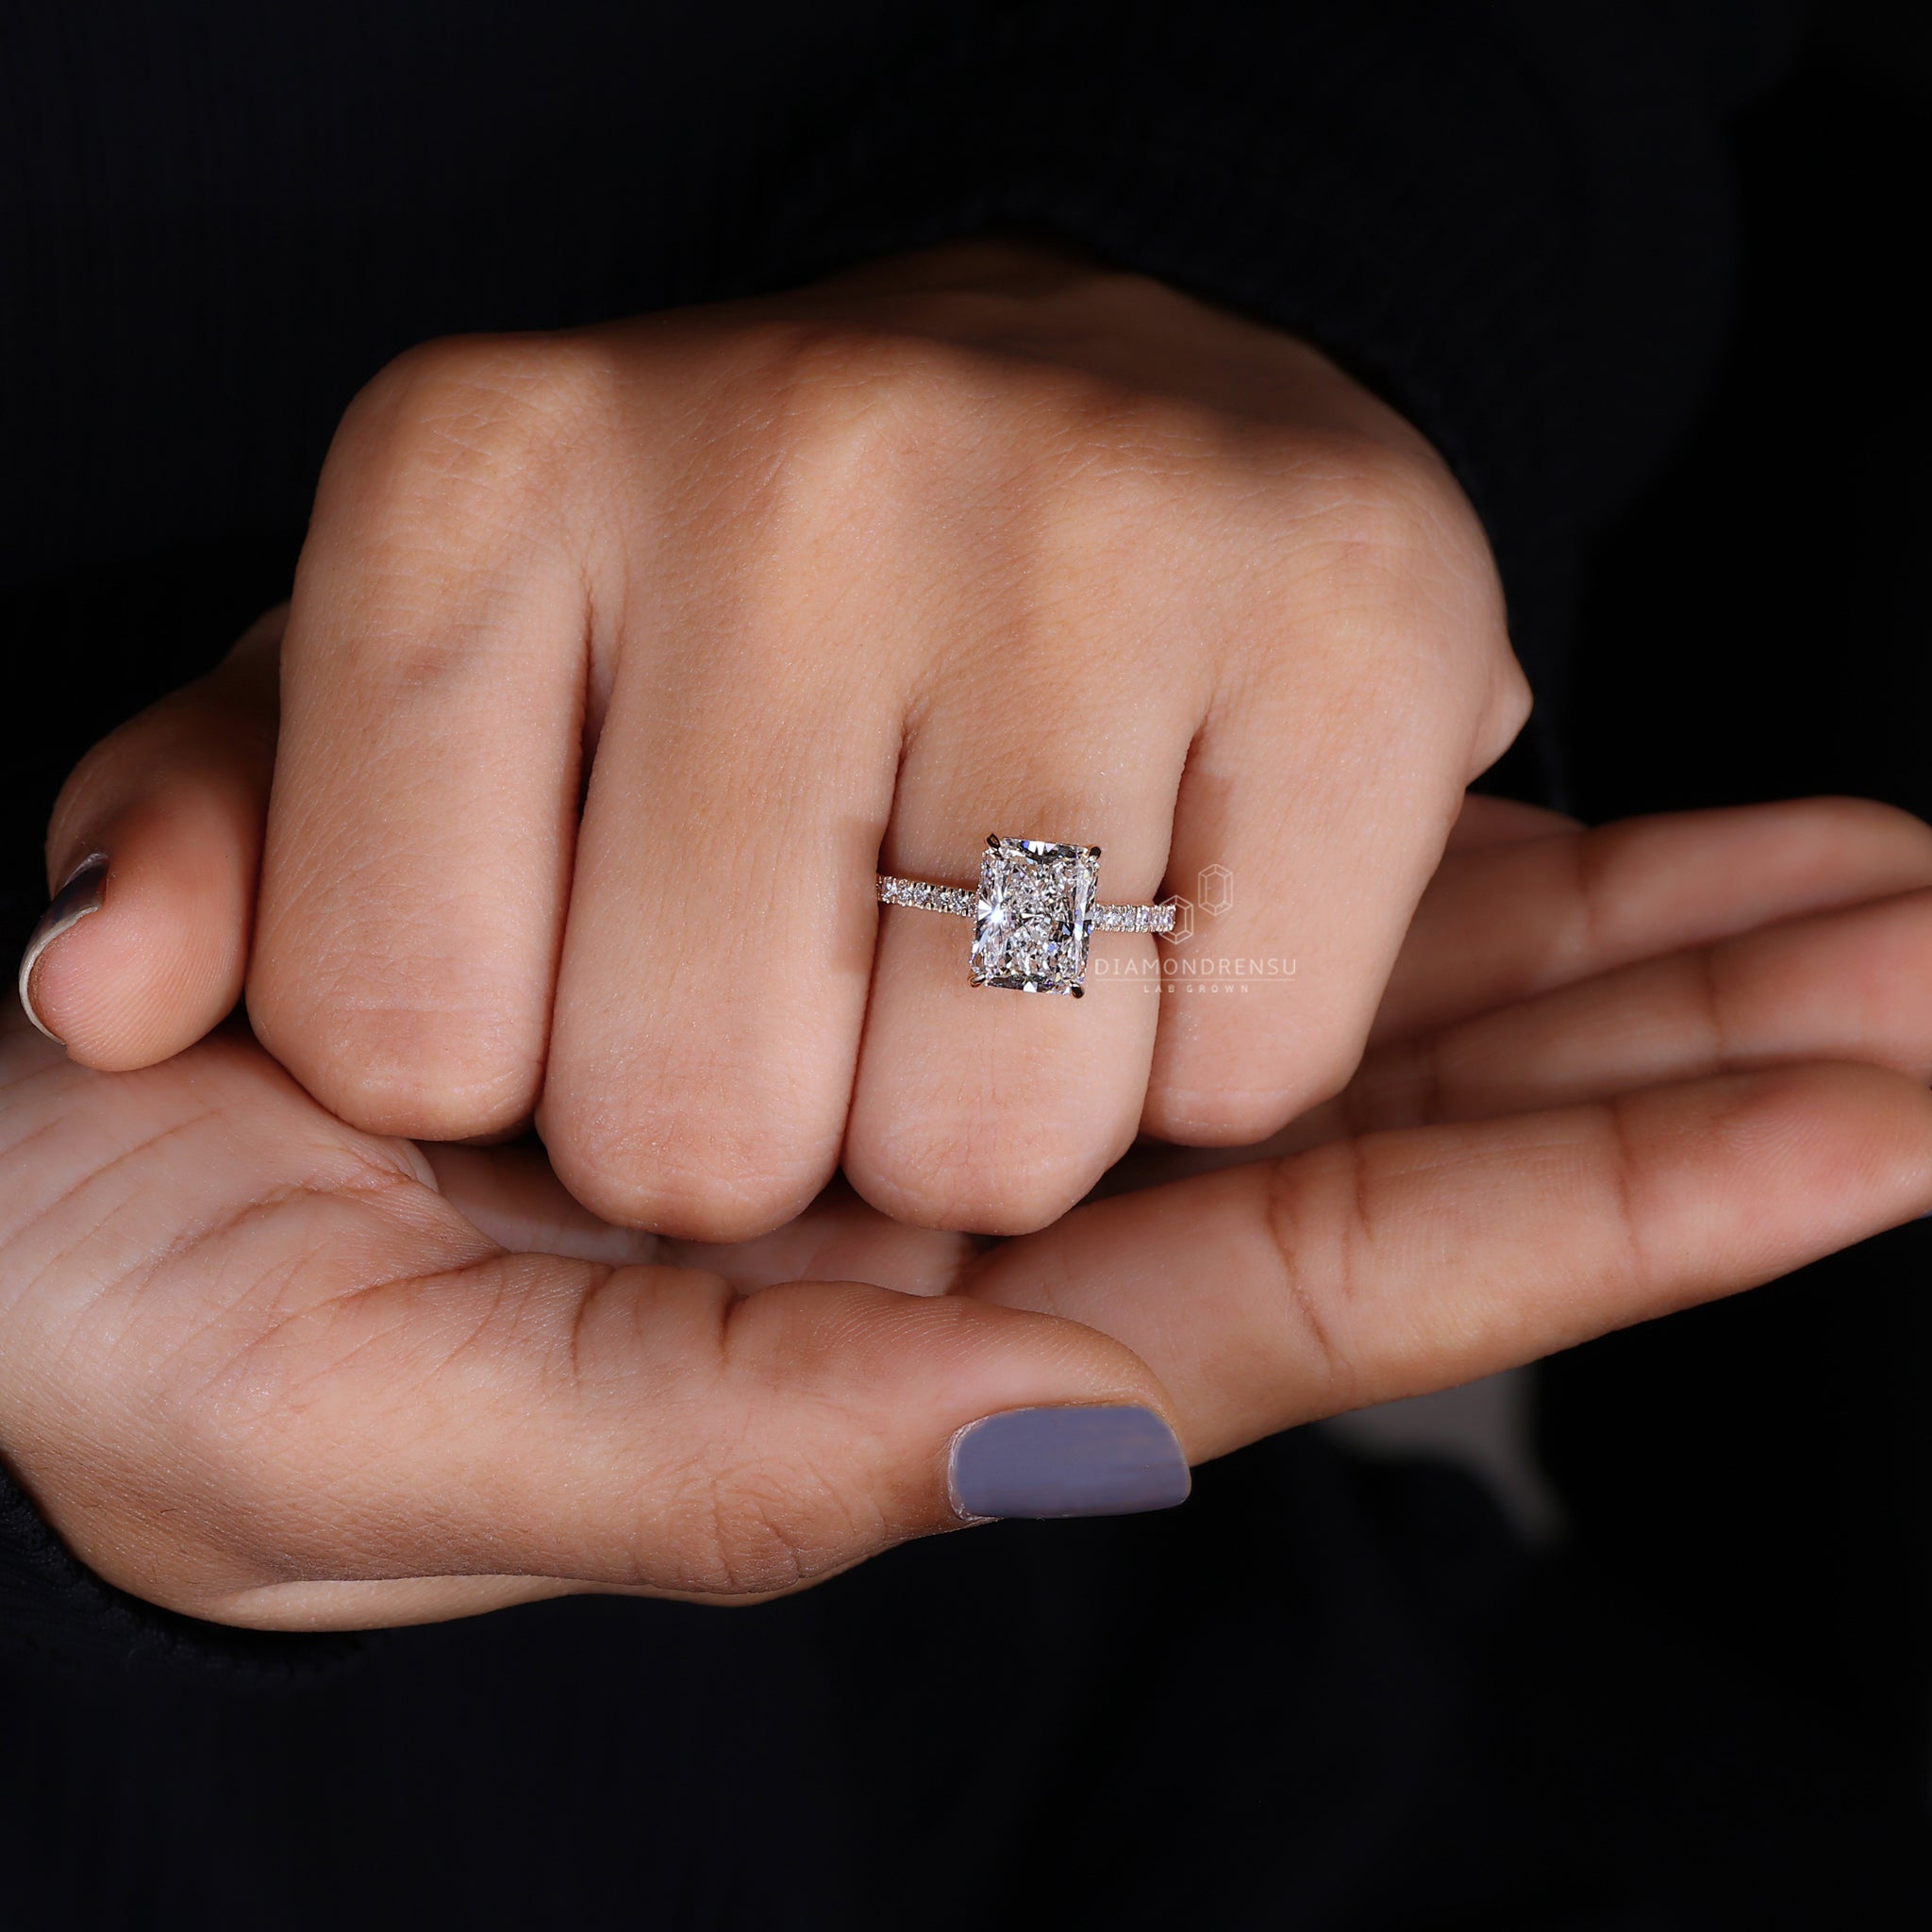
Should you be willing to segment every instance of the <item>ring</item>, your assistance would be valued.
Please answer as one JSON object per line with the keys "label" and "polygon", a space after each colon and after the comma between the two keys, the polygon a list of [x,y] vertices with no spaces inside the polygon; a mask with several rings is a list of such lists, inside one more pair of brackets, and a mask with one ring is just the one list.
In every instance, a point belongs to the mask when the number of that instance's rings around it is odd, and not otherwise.
{"label": "ring", "polygon": [[1164,905],[1103,905],[1096,903],[1100,847],[990,836],[983,856],[978,891],[881,874],[875,878],[878,901],[974,919],[971,983],[1026,991],[1083,995],[1089,936],[1097,931],[1165,934],[1175,927],[1175,907]]}

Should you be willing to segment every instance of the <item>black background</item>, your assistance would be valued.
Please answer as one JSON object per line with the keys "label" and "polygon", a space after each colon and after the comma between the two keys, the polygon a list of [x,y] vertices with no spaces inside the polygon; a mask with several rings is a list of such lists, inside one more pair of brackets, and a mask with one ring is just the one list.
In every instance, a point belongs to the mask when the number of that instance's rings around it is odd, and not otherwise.
{"label": "black background", "polygon": [[[1925,460],[1932,412],[1918,244],[1928,208],[1932,38],[1924,8],[1839,9],[1797,75],[1736,127],[1744,267],[1737,336],[1721,388],[1671,469],[1597,550],[1588,582],[1574,740],[1577,808],[1590,819],[1823,792],[1872,795],[1932,818],[1932,635],[1925,596],[1932,495]],[[1843,1724],[1848,1757],[1924,1798],[1932,1795],[1932,1318],[1926,1291],[1932,1228],[1913,1227],[1866,1244],[1758,1292],[1608,1339],[1543,1368],[1545,1455],[1595,1557],[1771,1686]]]}

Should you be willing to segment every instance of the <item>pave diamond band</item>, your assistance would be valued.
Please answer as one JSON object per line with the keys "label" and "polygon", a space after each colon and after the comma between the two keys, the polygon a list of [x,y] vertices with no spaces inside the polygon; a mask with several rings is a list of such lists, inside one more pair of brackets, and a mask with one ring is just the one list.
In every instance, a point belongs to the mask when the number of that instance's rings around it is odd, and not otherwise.
{"label": "pave diamond band", "polygon": [[975,893],[970,890],[942,886],[882,874],[877,876],[877,898],[881,904],[905,906],[968,918],[975,918]]}
{"label": "pave diamond band", "polygon": [[1091,931],[1170,934],[1175,926],[1176,908],[1171,904],[1153,905],[1097,905],[1090,908],[1089,926]]}
{"label": "pave diamond band", "polygon": [[1164,934],[1174,929],[1174,905],[1101,905],[1096,899],[1100,848],[994,837],[988,839],[977,891],[881,874],[875,880],[879,902],[970,918],[974,922],[971,977],[974,984],[1082,996],[1089,936],[1095,931]]}

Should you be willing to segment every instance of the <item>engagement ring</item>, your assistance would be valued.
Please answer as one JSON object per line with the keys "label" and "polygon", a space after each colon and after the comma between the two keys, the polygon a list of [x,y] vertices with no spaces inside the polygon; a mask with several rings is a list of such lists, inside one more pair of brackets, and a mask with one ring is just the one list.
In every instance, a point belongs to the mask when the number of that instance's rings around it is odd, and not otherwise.
{"label": "engagement ring", "polygon": [[989,837],[977,891],[880,874],[875,881],[878,901],[974,919],[971,983],[1033,992],[1082,995],[1090,933],[1100,931],[1163,934],[1174,929],[1174,905],[1103,905],[1096,903],[1100,847]]}

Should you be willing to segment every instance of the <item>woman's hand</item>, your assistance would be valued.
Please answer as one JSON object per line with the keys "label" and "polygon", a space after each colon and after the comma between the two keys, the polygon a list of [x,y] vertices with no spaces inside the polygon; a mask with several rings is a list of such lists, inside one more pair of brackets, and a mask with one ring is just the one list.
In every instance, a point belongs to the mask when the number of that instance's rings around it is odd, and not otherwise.
{"label": "woman's hand", "polygon": [[[1544,815],[1472,801],[1460,841],[1425,898],[1378,1019],[1378,1044],[1344,1095],[1291,1129],[1296,1149],[1094,1202],[1047,1230],[993,1247],[898,1225],[835,1191],[785,1231],[708,1252],[595,1220],[527,1148],[417,1148],[343,1127],[234,1029],[159,1067],[115,1077],[78,1068],[16,1021],[0,1048],[0,1446],[72,1547],[115,1583],[194,1614],[267,1626],[358,1625],[452,1616],[570,1589],[621,1589],[728,1598],[782,1591],[963,1518],[955,1446],[980,1418],[1038,1407],[1150,1411],[1169,1421],[1194,1461],[1339,1408],[1454,1384],[1621,1324],[1761,1280],[1932,1207],[1931,834],[1896,813],[1838,802],[1707,814],[1580,833]],[[1101,1499],[1092,1469],[1007,1460],[1007,1496]],[[1133,1418],[1143,1504],[1174,1497],[1152,1425]],[[114,897],[84,924],[112,947],[142,925]]]}
{"label": "woman's hand", "polygon": [[[365,1132],[444,1140],[508,1133],[534,1117],[570,1191],[608,1221],[680,1236],[740,1240],[796,1216],[841,1165],[862,1196],[904,1222],[1008,1233],[1045,1225],[1082,1197],[1141,1129],[1195,1145],[1256,1141],[1344,1082],[1467,781],[1505,748],[1527,710],[1483,535],[1447,469],[1404,422],[1305,344],[1157,286],[1035,247],[992,242],[936,250],[790,294],[560,335],[449,341],[404,356],[351,408],[329,457],[281,657],[283,714],[247,1002],[258,1037],[325,1107]],[[973,989],[961,924],[873,904],[874,868],[970,885],[989,832],[1102,844],[1105,897],[1139,901],[1214,862],[1233,868],[1241,893],[1216,935],[1231,951],[1302,959],[1293,1004],[1168,1007],[1102,975],[1082,1003]],[[218,908],[253,902],[253,870],[204,871],[193,918],[115,961],[110,999],[90,997],[80,933],[36,983],[39,1013],[83,1064],[125,1070],[189,1043],[158,1009],[207,1025],[234,1004],[244,958]],[[164,825],[126,816],[124,777],[157,743],[151,718],[106,747],[62,800],[52,854],[58,874],[105,850],[125,902],[226,813],[251,860],[267,768]],[[217,710],[242,764],[272,718],[232,687]],[[1150,938],[1108,936],[1103,952],[1153,958]]]}

